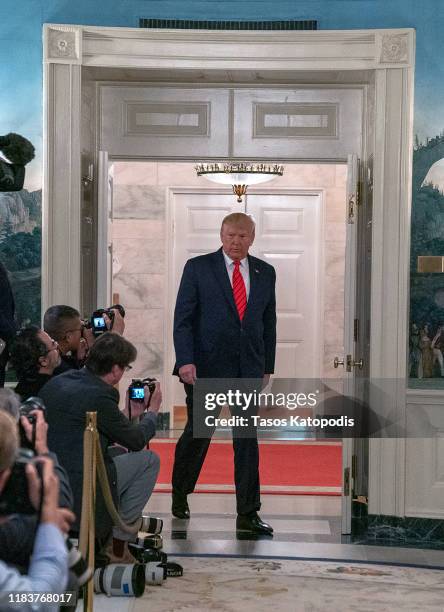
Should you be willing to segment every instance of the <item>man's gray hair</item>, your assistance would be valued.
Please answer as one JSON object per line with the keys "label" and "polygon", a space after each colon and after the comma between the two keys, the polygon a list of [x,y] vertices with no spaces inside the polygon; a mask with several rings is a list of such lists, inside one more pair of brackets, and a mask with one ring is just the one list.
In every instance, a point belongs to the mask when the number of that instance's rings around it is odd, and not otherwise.
{"label": "man's gray hair", "polygon": [[0,409],[8,413],[17,421],[19,417],[19,410],[21,403],[20,398],[12,389],[8,388],[2,388],[0,391]]}

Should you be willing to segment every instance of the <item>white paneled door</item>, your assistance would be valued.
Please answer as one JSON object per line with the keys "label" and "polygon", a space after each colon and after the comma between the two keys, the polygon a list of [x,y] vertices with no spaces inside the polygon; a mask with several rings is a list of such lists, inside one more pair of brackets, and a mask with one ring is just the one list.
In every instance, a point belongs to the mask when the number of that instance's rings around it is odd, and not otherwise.
{"label": "white paneled door", "polygon": [[298,192],[282,193],[262,192],[248,195],[246,199],[246,212],[254,217],[256,224],[256,239],[249,252],[274,266],[276,273],[277,329],[276,378],[304,378],[319,377],[321,373],[320,343],[321,327],[321,283],[322,259],[321,254],[322,236],[321,213],[321,194]]}
{"label": "white paneled door", "polygon": [[[308,377],[319,377],[321,373],[320,349],[321,345],[321,272],[323,264],[321,255],[322,235],[321,211],[322,197],[320,192],[287,191],[289,192],[265,190],[248,195],[243,204],[238,204],[231,191],[171,190],[174,234],[170,292],[171,298],[170,327],[171,331],[174,306],[184,264],[188,258],[217,250],[221,245],[219,234],[222,219],[229,213],[237,211],[252,214],[256,222],[256,238],[250,253],[274,265],[277,274],[276,289],[278,326],[277,331],[277,355],[275,376],[281,378]],[[183,387],[174,378],[172,392],[173,405],[184,405]],[[174,347],[170,344],[170,359],[174,362]]]}

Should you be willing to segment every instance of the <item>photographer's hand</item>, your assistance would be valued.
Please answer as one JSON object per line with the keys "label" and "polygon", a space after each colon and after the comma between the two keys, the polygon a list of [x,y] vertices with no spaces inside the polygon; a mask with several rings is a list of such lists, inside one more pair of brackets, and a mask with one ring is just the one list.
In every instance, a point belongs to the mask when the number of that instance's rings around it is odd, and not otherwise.
{"label": "photographer's hand", "polygon": [[110,330],[123,336],[123,334],[125,327],[125,322],[119,310],[114,308],[112,311],[114,314],[114,322],[112,323],[109,317],[104,313],[104,319],[108,330]]}
{"label": "photographer's hand", "polygon": [[151,396],[151,399],[149,400],[149,393],[145,393],[146,403],[150,401],[149,406],[147,409],[148,412],[153,412],[157,414],[158,413],[162,403],[162,394],[159,381],[155,383],[155,388]]}
{"label": "photographer's hand", "polygon": [[54,471],[53,461],[48,458],[39,458],[38,461],[42,467],[43,500],[41,510],[41,523],[51,523],[59,526],[59,522],[60,518],[58,513],[59,485],[59,481]]}
{"label": "photographer's hand", "polygon": [[[29,414],[35,416],[36,420],[35,425],[35,441],[34,449],[37,455],[43,455],[48,453],[47,436],[48,425],[44,417],[44,414],[42,410],[34,410]],[[27,417],[23,416],[20,419],[21,424],[28,440],[32,443],[33,439],[33,426],[29,421]]]}

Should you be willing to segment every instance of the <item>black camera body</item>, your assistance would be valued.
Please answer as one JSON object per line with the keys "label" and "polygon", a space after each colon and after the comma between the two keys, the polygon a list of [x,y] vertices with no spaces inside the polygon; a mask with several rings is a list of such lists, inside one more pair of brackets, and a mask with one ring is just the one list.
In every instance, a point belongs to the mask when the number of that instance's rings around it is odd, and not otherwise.
{"label": "black camera body", "polygon": [[[97,337],[106,332],[112,330],[115,314],[113,309],[117,309],[122,317],[125,318],[125,310],[123,306],[119,304],[117,304],[105,309],[98,309],[93,312],[89,320],[84,321],[84,326],[89,329],[92,329],[94,336]],[[104,317],[105,313],[109,317],[111,324],[110,330],[108,330]]]}
{"label": "black camera body", "polygon": [[[32,504],[29,496],[28,481],[26,473],[26,465],[33,460],[34,454],[32,450],[24,448],[20,448],[15,462],[11,470],[11,473],[4,489],[0,496],[0,516],[5,516],[13,514],[36,514],[36,510]],[[38,470],[39,464],[36,465]]]}
{"label": "black camera body", "polygon": [[27,437],[25,432],[20,422],[19,423],[20,445],[22,448],[34,450],[35,446],[36,432],[36,416],[31,414],[30,413],[36,410],[40,410],[45,414],[46,408],[42,401],[39,397],[29,397],[26,401],[21,404],[18,415],[26,417],[32,426],[32,438],[30,442]]}
{"label": "black camera body", "polygon": [[154,378],[150,378],[148,377],[143,379],[133,379],[129,387],[128,386],[129,394],[129,399],[135,401],[144,402],[145,398],[145,387],[147,387],[151,398],[151,396],[154,391],[157,380]]}

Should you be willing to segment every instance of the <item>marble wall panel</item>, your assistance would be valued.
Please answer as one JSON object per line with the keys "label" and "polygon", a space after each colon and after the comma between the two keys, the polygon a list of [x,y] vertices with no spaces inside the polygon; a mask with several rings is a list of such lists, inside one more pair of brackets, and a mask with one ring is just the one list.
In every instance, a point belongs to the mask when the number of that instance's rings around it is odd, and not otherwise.
{"label": "marble wall panel", "polygon": [[344,276],[345,268],[345,248],[341,243],[331,242],[325,242],[325,274],[328,276],[332,276],[340,278]]}
{"label": "marble wall panel", "polygon": [[321,164],[285,164],[283,176],[276,179],[270,185],[274,186],[278,189],[282,187],[305,188],[322,188],[327,189],[335,186],[336,173],[335,172],[335,165]]}
{"label": "marble wall panel", "polygon": [[143,185],[115,185],[113,191],[113,215],[115,219],[123,218],[140,219],[165,219],[165,188],[155,186]]}
{"label": "marble wall panel", "polygon": [[156,240],[137,238],[125,238],[113,240],[113,270],[115,274],[156,273],[161,274],[165,274],[165,251],[163,242]]}
{"label": "marble wall panel", "polygon": [[158,164],[154,162],[118,162],[113,165],[114,185],[136,185],[140,186],[145,185],[158,185],[158,179],[157,174]]}
{"label": "marble wall panel", "polygon": [[164,304],[164,291],[165,279],[163,274],[121,274],[114,276],[113,283],[113,292],[119,294],[119,298],[124,307],[140,309],[163,308]]}
{"label": "marble wall panel", "polygon": [[115,219],[112,225],[112,233],[113,241],[121,239],[129,239],[129,238],[160,241],[164,245],[165,237],[165,223],[163,220],[131,219]]}
{"label": "marble wall panel", "polygon": [[343,345],[344,329],[344,318],[343,309],[341,310],[326,310],[324,316],[324,347],[335,347]]}
{"label": "marble wall panel", "polygon": [[164,312],[162,308],[154,309],[144,309],[126,308],[125,327],[125,335],[131,342],[136,343],[142,338],[146,340],[149,344],[155,343],[159,344],[163,343],[164,325]]}

